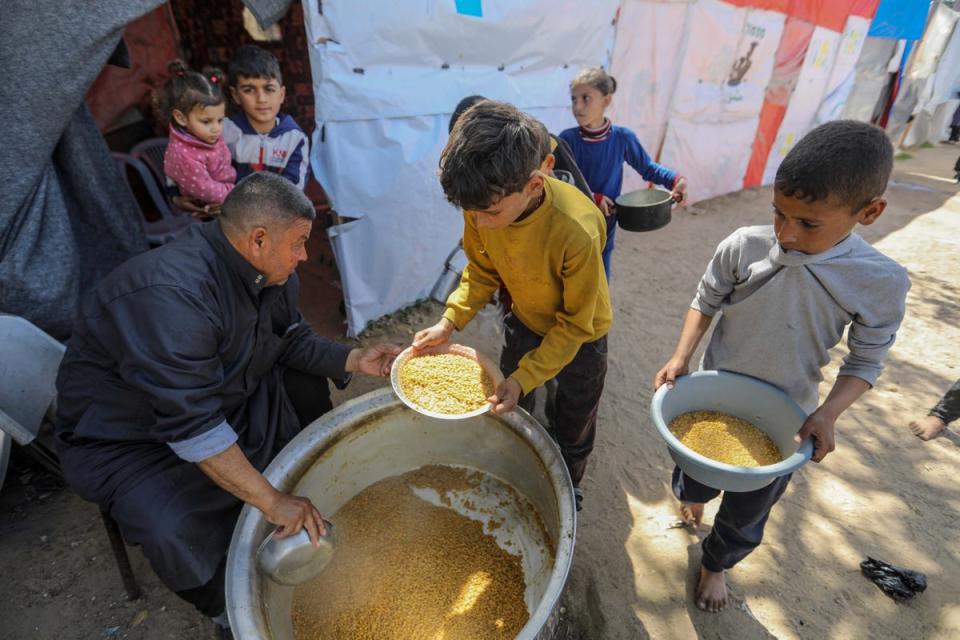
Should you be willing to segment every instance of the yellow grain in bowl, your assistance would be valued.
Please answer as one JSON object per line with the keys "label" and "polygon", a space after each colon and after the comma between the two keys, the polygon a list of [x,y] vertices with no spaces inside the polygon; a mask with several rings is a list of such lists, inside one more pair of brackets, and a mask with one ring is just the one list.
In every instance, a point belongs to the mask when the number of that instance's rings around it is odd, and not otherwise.
{"label": "yellow grain in bowl", "polygon": [[410,358],[399,370],[399,386],[406,397],[416,405],[431,412],[445,414],[462,414],[471,412],[484,407],[494,391],[493,381],[476,359],[463,355],[453,353],[427,354]]}
{"label": "yellow grain in bowl", "polygon": [[770,465],[782,461],[782,454],[769,436],[749,422],[723,413],[711,411],[695,411],[678,416],[670,422],[669,429],[680,442],[697,453],[722,463],[747,467],[756,467]]}

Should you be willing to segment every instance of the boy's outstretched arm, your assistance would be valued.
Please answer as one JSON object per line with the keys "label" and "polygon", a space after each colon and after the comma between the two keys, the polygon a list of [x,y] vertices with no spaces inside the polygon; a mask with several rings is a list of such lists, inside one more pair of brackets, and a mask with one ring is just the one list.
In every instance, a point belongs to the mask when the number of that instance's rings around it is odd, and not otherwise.
{"label": "boy's outstretched arm", "polygon": [[819,463],[831,452],[835,450],[835,440],[834,429],[836,420],[847,409],[864,393],[871,388],[871,384],[862,378],[848,375],[839,375],[826,400],[807,418],[795,439],[799,444],[808,436],[814,439],[814,450],[812,460]]}
{"label": "boy's outstretched arm", "polygon": [[668,388],[672,389],[676,378],[689,373],[689,363],[700,341],[710,325],[713,318],[694,308],[690,308],[685,318],[678,343],[674,353],[668,361],[658,372],[655,378],[654,389],[658,389],[662,384],[667,384]]}

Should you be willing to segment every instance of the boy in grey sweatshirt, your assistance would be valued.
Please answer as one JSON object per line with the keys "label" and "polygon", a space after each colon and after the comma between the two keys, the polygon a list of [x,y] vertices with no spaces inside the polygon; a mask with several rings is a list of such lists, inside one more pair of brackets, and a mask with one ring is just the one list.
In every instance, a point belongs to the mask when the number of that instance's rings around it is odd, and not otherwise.
{"label": "boy in grey sweatshirt", "polygon": [[[689,372],[689,361],[716,314],[721,315],[703,360],[703,368],[731,371],[767,381],[789,394],[809,415],[796,437],[798,442],[810,436],[815,443],[813,461],[819,462],[835,448],[834,425],[838,417],[875,383],[905,311],[905,300],[910,284],[905,268],[877,251],[852,231],[857,224],[872,225],[885,209],[884,193],[893,165],[893,148],[883,131],[865,123],[837,120],[814,129],[789,152],[778,171],[774,187],[774,225],[739,228],[720,244],[704,275],[684,323],[675,353],[656,375],[655,388]],[[770,510],[786,489],[789,474],[754,492],[725,492],[711,532],[703,542],[701,568],[695,598],[698,608],[716,613],[728,604],[724,574],[760,544]],[[703,485],[675,468],[672,483],[685,518],[699,525],[705,503],[722,492]],[[817,387],[822,379],[821,369],[830,362],[829,350],[839,342],[848,327],[848,353],[826,400],[820,405]]]}

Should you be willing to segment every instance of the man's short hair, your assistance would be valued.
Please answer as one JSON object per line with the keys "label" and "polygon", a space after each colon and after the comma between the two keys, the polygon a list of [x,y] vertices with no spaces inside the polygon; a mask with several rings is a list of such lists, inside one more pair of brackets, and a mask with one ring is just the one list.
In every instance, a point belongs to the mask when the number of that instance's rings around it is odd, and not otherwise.
{"label": "man's short hair", "polygon": [[520,192],[550,151],[549,136],[543,125],[511,104],[486,99],[469,108],[457,121],[440,159],[440,182],[447,199],[454,205],[464,209],[477,210],[487,209],[494,202],[513,193]]}
{"label": "man's short hair", "polygon": [[893,146],[882,129],[863,122],[848,120],[838,120],[821,125],[803,137],[785,157],[776,174],[774,187],[786,196],[813,202],[831,199],[856,212],[884,193],[893,168]]}
{"label": "man's short hair", "polygon": [[219,217],[222,223],[232,230],[245,233],[257,227],[274,228],[285,228],[298,219],[315,220],[316,212],[313,205],[300,189],[283,177],[273,173],[259,172],[250,175],[238,182],[223,203]]}
{"label": "man's short hair", "polygon": [[279,63],[275,56],[266,50],[255,45],[244,45],[236,51],[229,62],[228,71],[228,79],[230,86],[236,87],[241,76],[247,77],[275,79],[278,83],[282,85],[282,77]]}

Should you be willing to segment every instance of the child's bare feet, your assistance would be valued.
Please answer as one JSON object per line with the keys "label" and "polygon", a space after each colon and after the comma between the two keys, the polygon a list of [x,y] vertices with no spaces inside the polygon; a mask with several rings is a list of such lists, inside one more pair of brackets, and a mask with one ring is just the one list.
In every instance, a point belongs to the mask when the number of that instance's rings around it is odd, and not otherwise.
{"label": "child's bare feet", "polygon": [[912,432],[918,437],[925,441],[929,440],[939,435],[945,430],[946,426],[944,422],[938,417],[930,415],[918,420],[912,421],[909,426]]}
{"label": "child's bare feet", "polygon": [[694,528],[699,528],[703,517],[704,509],[704,503],[695,503],[681,502],[680,509],[681,518],[684,523],[685,524]]}
{"label": "child's bare feet", "polygon": [[726,608],[728,602],[724,572],[712,572],[701,566],[700,573],[695,595],[695,601],[698,608],[706,612],[716,613]]}

